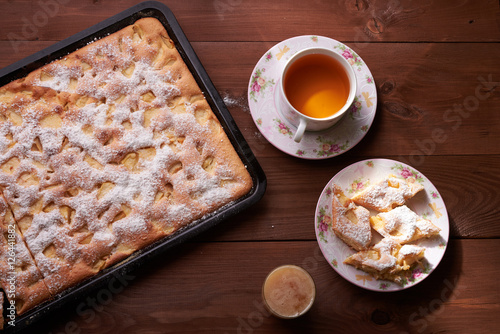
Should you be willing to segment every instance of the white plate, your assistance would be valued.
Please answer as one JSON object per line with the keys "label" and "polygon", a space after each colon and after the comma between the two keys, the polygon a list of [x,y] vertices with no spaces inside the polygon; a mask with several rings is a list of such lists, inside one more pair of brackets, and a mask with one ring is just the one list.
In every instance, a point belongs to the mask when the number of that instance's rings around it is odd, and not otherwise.
{"label": "white plate", "polygon": [[[415,169],[401,162],[384,159],[372,159],[358,162],[346,167],[333,177],[326,186],[321,194],[317,204],[315,216],[315,227],[317,240],[324,256],[337,273],[352,283],[368,290],[381,291],[394,291],[406,289],[422,281],[437,267],[445,252],[449,236],[449,222],[446,207],[438,191],[434,186],[425,176]],[[332,184],[336,184],[341,187],[345,194],[350,197],[364,188],[381,180],[389,175],[393,174],[400,178],[406,179],[410,178],[424,186],[424,190],[420,192],[405,204],[419,215],[429,220],[441,229],[439,236],[414,242],[414,243],[425,247],[425,253],[424,268],[417,268],[413,270],[411,278],[402,286],[390,281],[376,280],[368,274],[349,265],[342,263],[346,258],[355,252],[334,234],[331,223]],[[373,235],[373,243],[378,242],[382,237],[372,229]]]}
{"label": "white plate", "polygon": [[[359,55],[347,46],[335,40],[320,36],[298,36],[283,41],[274,46],[261,57],[254,69],[250,78],[248,89],[248,101],[252,117],[259,130],[269,142],[282,151],[293,156],[306,159],[323,159],[333,157],[343,153],[355,146],[367,133],[374,119],[377,105],[377,96],[376,87],[371,72]],[[296,143],[292,138],[296,128],[285,120],[277,110],[278,88],[281,73],[287,60],[298,51],[313,46],[331,49],[344,56],[351,64],[355,70],[358,86],[354,104],[341,121],[329,129],[317,132],[306,132],[300,143]]]}

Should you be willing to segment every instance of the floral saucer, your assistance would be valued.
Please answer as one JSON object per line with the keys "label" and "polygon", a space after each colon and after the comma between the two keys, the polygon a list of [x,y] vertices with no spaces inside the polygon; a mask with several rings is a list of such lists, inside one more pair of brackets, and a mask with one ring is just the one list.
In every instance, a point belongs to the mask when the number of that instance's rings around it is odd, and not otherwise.
{"label": "floral saucer", "polygon": [[[343,169],[330,180],[324,189],[318,201],[315,216],[315,227],[317,240],[324,256],[328,262],[337,273],[355,285],[369,290],[380,291],[396,291],[408,288],[424,280],[438,265],[444,255],[449,236],[449,222],[446,208],[441,196],[435,187],[422,173],[403,163],[385,159],[374,159],[357,162]],[[377,280],[365,272],[343,263],[346,258],[356,252],[335,235],[332,229],[331,206],[333,184],[338,184],[348,197],[374,183],[388,176],[392,174],[399,178],[405,179],[409,182],[417,182],[424,186],[424,190],[419,193],[405,203],[410,208],[420,216],[431,221],[435,225],[441,229],[439,236],[413,242],[425,248],[425,258],[420,265],[416,267],[402,285],[393,282],[382,280]],[[372,229],[373,244],[381,240],[381,236]],[[377,214],[373,210],[372,215]]]}
{"label": "floral saucer", "polygon": [[[248,101],[252,117],[259,130],[267,140],[277,148],[290,155],[306,159],[325,159],[339,155],[354,147],[365,136],[371,125],[375,116],[377,101],[376,87],[370,71],[361,58],[352,49],[337,41],[323,36],[298,36],[283,41],[274,46],[262,56],[253,70],[248,87]],[[314,46],[332,49],[346,58],[353,67],[356,74],[358,87],[353,105],[343,118],[331,128],[319,132],[306,131],[302,140],[297,144],[293,139],[293,134],[297,129],[281,116],[277,108],[280,76],[287,60],[295,53],[305,48]]]}

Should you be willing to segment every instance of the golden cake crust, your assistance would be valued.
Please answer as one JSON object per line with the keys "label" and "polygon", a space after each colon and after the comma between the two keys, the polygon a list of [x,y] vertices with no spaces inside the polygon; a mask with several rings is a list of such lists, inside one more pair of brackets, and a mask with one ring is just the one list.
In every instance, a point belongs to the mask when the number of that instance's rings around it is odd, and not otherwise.
{"label": "golden cake crust", "polygon": [[332,227],[335,234],[347,244],[355,250],[360,250],[367,249],[371,242],[372,236],[369,218],[370,214],[368,210],[360,206],[356,206],[343,192],[339,186],[334,184],[332,188],[333,192],[332,205]]}
{"label": "golden cake crust", "polygon": [[[118,262],[139,250],[247,194],[252,189],[252,179],[210,107],[196,81],[161,23],[153,18],[145,18],[32,72],[24,78],[12,82],[0,88],[0,187],[19,230],[19,236],[32,256],[33,266],[43,278],[42,282],[52,296]],[[18,311],[23,312],[36,304],[38,300]],[[0,276],[7,276],[3,269]]]}
{"label": "golden cake crust", "polygon": [[[332,188],[332,228],[337,236],[357,252],[345,258],[344,264],[350,265],[369,274],[378,280],[389,280],[404,285],[413,270],[424,258],[425,249],[417,243],[420,239],[433,237],[439,235],[440,228],[434,225],[430,220],[420,217],[404,203],[424,188],[420,184],[402,179],[396,178],[393,174],[350,198],[346,196],[338,185],[334,184]],[[373,245],[371,235],[372,227],[383,238]],[[377,213],[372,213],[367,209],[377,210]],[[374,240],[379,240],[375,235]]]}
{"label": "golden cake crust", "polygon": [[24,241],[4,198],[0,194],[0,273],[0,284],[5,292],[8,301],[15,303],[17,314],[22,314],[27,310],[51,297],[50,293],[36,264]]}
{"label": "golden cake crust", "polygon": [[425,248],[415,245],[404,245],[402,246],[391,238],[384,238],[376,244],[371,247],[367,250],[360,251],[346,258],[344,262],[368,273],[377,279],[389,280],[400,284],[404,284],[404,279],[408,277],[411,268],[415,267],[424,256]]}
{"label": "golden cake crust", "polygon": [[352,197],[352,201],[357,204],[376,211],[387,212],[398,206],[403,205],[405,201],[411,198],[424,189],[423,186],[415,182],[410,182],[404,179],[397,178],[393,175],[389,175],[388,177],[368,187]]}
{"label": "golden cake crust", "polygon": [[380,213],[375,216],[370,217],[371,226],[380,234],[385,237],[391,238],[400,244],[404,244],[424,238],[428,238],[438,235],[441,230],[429,220],[421,217],[405,205],[402,205],[390,211]]}

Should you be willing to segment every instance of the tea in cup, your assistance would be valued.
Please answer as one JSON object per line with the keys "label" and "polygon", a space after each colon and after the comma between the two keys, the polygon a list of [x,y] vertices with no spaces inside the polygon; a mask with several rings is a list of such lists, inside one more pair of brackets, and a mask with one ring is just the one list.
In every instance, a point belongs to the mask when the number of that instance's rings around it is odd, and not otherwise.
{"label": "tea in cup", "polygon": [[280,78],[280,112],[291,124],[298,127],[293,139],[299,143],[306,131],[319,131],[329,128],[339,121],[354,101],[357,87],[356,77],[352,67],[343,56],[328,48],[308,48],[295,53],[287,62]]}

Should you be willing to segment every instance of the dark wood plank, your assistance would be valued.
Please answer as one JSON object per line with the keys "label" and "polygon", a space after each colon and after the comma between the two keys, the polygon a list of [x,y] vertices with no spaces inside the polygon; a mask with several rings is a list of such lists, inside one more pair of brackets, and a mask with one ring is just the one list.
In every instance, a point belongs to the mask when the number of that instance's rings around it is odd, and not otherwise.
{"label": "dark wood plank", "polygon": [[[385,44],[368,44],[357,50],[371,69],[378,91],[378,107],[374,123],[367,136],[356,149],[356,154],[372,156],[390,155],[401,156],[414,156],[414,161],[420,160],[417,156],[461,154],[500,154],[500,116],[496,110],[500,100],[500,72],[496,62],[500,57],[500,48],[493,48],[488,43],[468,44],[389,43]],[[247,100],[247,86],[254,67],[258,60],[274,43],[195,43],[193,46],[216,87],[227,103],[234,117],[249,141],[260,145],[262,139],[250,115]],[[24,43],[19,53],[11,53],[7,42],[0,42],[0,66],[6,66],[49,45],[47,42],[36,42]],[[388,62],[387,54],[392,55]]]}
{"label": "dark wood plank", "polygon": [[[224,222],[190,242],[152,260],[133,273],[115,279],[102,289],[93,291],[83,298],[66,306],[26,332],[49,333],[319,333],[329,332],[384,333],[492,333],[499,327],[500,287],[496,279],[500,274],[500,226],[499,221],[500,117],[497,111],[500,100],[500,48],[500,6],[497,0],[474,1],[346,0],[284,1],[201,0],[183,1],[165,0],[174,13],[267,175],[268,189],[263,199],[253,207]],[[314,214],[318,198],[326,183],[341,169],[360,160],[380,157],[403,161],[415,167],[432,181],[445,201],[450,219],[451,238],[443,262],[428,279],[406,291],[385,294],[360,289],[338,276],[321,255],[314,233]],[[304,34],[324,35],[346,43],[358,52],[371,69],[378,90],[379,102],[374,124],[360,144],[342,156],[322,161],[306,161],[283,154],[263,138],[252,119],[246,98],[248,82],[257,60],[278,41]],[[0,0],[0,69],[124,10],[141,1]],[[309,270],[317,283],[319,297],[309,314],[295,321],[282,321],[269,316],[261,304],[260,289],[266,274],[274,267],[286,263],[299,264]],[[447,138],[435,138],[437,130]]]}
{"label": "dark wood plank", "polygon": [[[315,162],[305,161],[277,153],[275,157],[258,159],[268,178],[268,188],[262,200],[253,207],[201,236],[205,240],[315,240],[314,225],[314,217],[318,199],[324,187],[335,174],[345,167],[362,159],[369,159],[373,157],[351,157],[347,155],[324,161]],[[498,174],[500,167],[500,156],[443,157],[432,156],[423,158],[424,162],[415,168],[429,178],[439,191],[445,203],[450,221],[450,234],[452,238],[477,238],[500,237],[499,210],[500,196],[497,190],[500,186],[500,178]],[[385,158],[398,160],[399,157],[385,156]],[[268,150],[277,150],[272,147],[267,147]]]}
{"label": "dark wood plank", "polygon": [[[500,41],[500,29],[498,29],[498,16],[500,9],[497,1],[433,1],[417,2],[406,0],[383,1],[379,0],[356,0],[338,1],[318,0],[313,2],[303,1],[267,1],[219,0],[209,1],[197,0],[195,1],[164,1],[176,16],[189,38],[194,41],[278,41],[293,36],[308,34],[324,35],[344,41],[360,42],[405,41],[419,42],[424,41],[448,42],[453,41]],[[139,0],[111,1],[88,0],[82,1],[55,0],[33,1],[9,1],[3,0],[0,4],[1,21],[0,40],[60,40],[91,26],[140,2]]]}
{"label": "dark wood plank", "polygon": [[[497,85],[490,91],[483,91],[479,94],[490,94],[469,117],[463,119],[455,131],[456,124],[443,121],[443,115],[456,104],[463,102],[481,83],[476,79],[480,75],[487,78],[496,65],[491,52],[500,58],[500,49],[490,50],[488,43],[465,47],[457,44],[404,44],[393,47],[402,55],[389,64],[382,57],[384,49],[378,50],[379,45],[370,45],[367,55],[373,64],[373,73],[379,89],[380,102],[374,124],[366,137],[355,148],[341,156],[326,161],[310,162],[287,156],[275,148],[260,134],[251,117],[246,98],[247,84],[257,58],[269,47],[266,43],[194,43],[194,47],[253,151],[263,166],[270,183],[264,199],[257,208],[239,218],[243,222],[226,237],[231,240],[249,240],[250,236],[261,240],[314,238],[313,230],[307,228],[304,233],[304,224],[312,224],[316,202],[325,184],[342,168],[358,160],[380,157],[388,157],[408,163],[429,177],[441,192],[448,206],[453,237],[500,237],[500,226],[497,222],[499,196],[496,190],[500,185],[498,176],[500,147],[500,119],[496,106],[500,100],[500,89]],[[420,110],[416,119],[411,114],[397,115],[384,105],[398,103],[411,109]],[[46,42],[30,42],[23,51],[23,56],[34,50],[48,46]],[[431,131],[438,128],[446,130],[447,140],[435,142]],[[0,64],[5,64],[17,56],[12,56],[0,46]],[[443,62],[447,55],[463,50],[458,61]],[[431,85],[423,85],[423,76],[435,77],[438,82]],[[500,80],[500,72],[492,73],[493,81]],[[479,63],[475,61],[477,55],[485,59]],[[412,72],[406,62],[412,63],[414,68]],[[460,63],[464,64],[461,71],[456,70]],[[456,153],[464,157],[447,157]]]}
{"label": "dark wood plank", "polygon": [[[178,249],[177,254],[152,261],[142,269],[113,282],[110,287],[92,293],[37,326],[38,333],[60,333],[72,328],[82,333],[217,333],[274,333],[278,332],[323,333],[334,330],[340,333],[383,333],[388,332],[433,333],[437,332],[464,333],[489,333],[491,328],[500,327],[500,319],[497,315],[500,301],[500,286],[490,278],[500,275],[500,240],[492,240],[464,240],[452,241],[440,265],[428,278],[412,288],[396,293],[371,292],[352,285],[337,274],[325,261],[316,242],[215,243],[201,244],[188,244]],[[266,275],[273,267],[286,263],[301,265],[311,273],[317,286],[318,295],[314,306],[304,317],[290,322],[270,317],[261,304],[261,286]]]}
{"label": "dark wood plank", "polygon": [[[496,112],[500,99],[500,72],[496,63],[500,56],[500,48],[491,48],[491,44],[438,44],[384,43],[380,44],[368,44],[356,50],[370,68],[378,90],[378,107],[373,126],[362,145],[361,155],[385,155],[390,151],[392,155],[500,154],[500,115]],[[274,44],[264,43],[194,43],[195,49],[215,85],[226,100],[239,126],[253,135],[257,130],[249,114],[247,99],[247,89],[251,74],[260,57]]]}
{"label": "dark wood plank", "polygon": [[23,41],[16,44],[16,42],[13,43],[8,41],[0,41],[0,68],[3,68],[25,58],[50,46],[56,43],[55,41]]}

